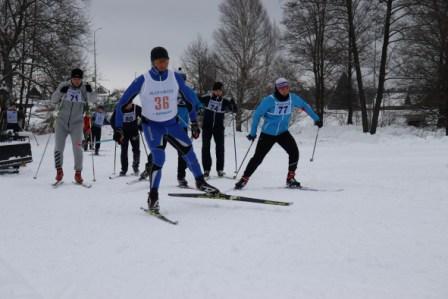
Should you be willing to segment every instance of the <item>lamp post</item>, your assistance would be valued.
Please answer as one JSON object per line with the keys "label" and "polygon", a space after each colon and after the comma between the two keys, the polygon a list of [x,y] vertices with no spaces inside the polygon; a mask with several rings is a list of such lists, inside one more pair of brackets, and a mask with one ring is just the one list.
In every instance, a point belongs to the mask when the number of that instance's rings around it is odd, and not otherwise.
{"label": "lamp post", "polygon": [[95,92],[97,92],[97,71],[96,54],[96,32],[102,29],[102,27],[100,27],[95,30],[94,31],[94,82]]}

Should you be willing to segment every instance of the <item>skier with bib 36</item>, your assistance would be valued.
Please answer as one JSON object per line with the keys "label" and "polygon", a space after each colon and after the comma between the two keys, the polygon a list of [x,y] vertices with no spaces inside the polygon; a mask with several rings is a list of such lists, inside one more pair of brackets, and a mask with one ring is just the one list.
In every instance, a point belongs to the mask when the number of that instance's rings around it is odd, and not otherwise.
{"label": "skier with bib 36", "polygon": [[264,122],[254,155],[249,162],[241,179],[235,185],[235,189],[242,189],[247,183],[250,177],[261,163],[274,144],[277,143],[288,153],[289,157],[288,172],[286,180],[287,187],[292,188],[301,188],[300,182],[295,179],[295,172],[297,168],[299,157],[299,151],[293,136],[290,133],[288,129],[293,108],[303,109],[314,121],[316,126],[322,127],[322,122],[317,114],[312,109],[308,103],[296,94],[290,92],[289,82],[283,78],[278,78],[275,83],[275,93],[264,98],[257,108],[253,116],[251,131],[247,137],[252,143],[256,138],[257,130],[260,119],[264,117]]}
{"label": "skier with bib 36", "polygon": [[[159,214],[159,199],[158,190],[160,185],[162,168],[165,161],[165,152],[163,144],[164,138],[170,137],[177,150],[182,152],[188,167],[192,172],[196,180],[196,188],[209,193],[219,193],[218,189],[205,182],[202,171],[192,147],[192,143],[187,134],[176,120],[179,90],[184,94],[185,100],[192,104],[196,95],[185,83],[182,76],[168,69],[169,59],[167,50],[162,47],[157,47],[151,50],[152,69],[135,79],[122,96],[115,109],[115,128],[114,138],[119,144],[123,140],[122,121],[122,108],[131,102],[139,94],[142,106],[142,122],[144,135],[152,154],[152,167],[150,175],[150,191],[148,197],[148,205],[151,213]],[[190,113],[192,132],[200,132],[196,120],[196,111],[194,105]]]}

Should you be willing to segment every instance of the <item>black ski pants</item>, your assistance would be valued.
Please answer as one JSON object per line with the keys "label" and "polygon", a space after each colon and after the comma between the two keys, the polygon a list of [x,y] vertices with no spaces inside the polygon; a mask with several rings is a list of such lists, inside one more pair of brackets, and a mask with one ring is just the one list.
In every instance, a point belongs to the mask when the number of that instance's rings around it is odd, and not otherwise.
{"label": "black ski pants", "polygon": [[294,138],[289,131],[288,131],[277,136],[270,135],[262,133],[259,138],[254,156],[250,160],[246,168],[243,176],[250,177],[261,163],[266,155],[271,149],[274,144],[277,143],[287,152],[289,157],[288,171],[295,171],[297,168],[299,157],[299,151],[296,142]]}

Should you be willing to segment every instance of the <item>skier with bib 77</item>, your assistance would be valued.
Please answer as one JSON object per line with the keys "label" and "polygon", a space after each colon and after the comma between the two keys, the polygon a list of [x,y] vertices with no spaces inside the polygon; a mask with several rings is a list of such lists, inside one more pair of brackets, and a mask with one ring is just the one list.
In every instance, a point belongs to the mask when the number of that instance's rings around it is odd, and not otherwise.
{"label": "skier with bib 77", "polygon": [[292,188],[301,188],[300,182],[295,179],[295,172],[297,168],[299,157],[299,151],[294,138],[288,130],[290,120],[293,108],[299,108],[304,110],[314,121],[316,126],[322,127],[322,122],[319,116],[313,110],[308,103],[295,93],[290,93],[290,89],[289,82],[283,78],[278,78],[275,83],[275,89],[274,93],[264,98],[256,109],[253,118],[251,130],[247,138],[252,142],[256,139],[257,130],[260,119],[264,117],[264,122],[254,155],[249,162],[242,177],[235,185],[235,189],[242,189],[247,183],[250,177],[261,163],[274,144],[277,143],[289,154],[288,172],[286,180],[287,187]]}

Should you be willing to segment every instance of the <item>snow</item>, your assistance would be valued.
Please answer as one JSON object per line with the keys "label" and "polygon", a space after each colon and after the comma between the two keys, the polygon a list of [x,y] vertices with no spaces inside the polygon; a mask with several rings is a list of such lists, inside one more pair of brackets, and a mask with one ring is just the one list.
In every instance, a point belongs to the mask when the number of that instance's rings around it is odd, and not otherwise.
{"label": "snow", "polygon": [[[55,174],[52,158],[53,138],[37,180],[32,179],[48,136],[39,136],[39,148],[33,143],[34,162],[21,170],[20,175],[0,176],[0,298],[98,298],[384,298],[448,298],[448,155],[448,138],[437,132],[395,128],[382,129],[374,136],[361,134],[359,128],[329,126],[321,130],[314,163],[310,161],[316,128],[308,125],[293,128],[301,153],[298,178],[306,186],[328,190],[320,192],[287,190],[282,188],[286,175],[287,155],[276,145],[251,179],[245,190],[231,193],[294,202],[291,208],[203,199],[172,198],[165,195],[170,192],[184,192],[176,188],[176,153],[169,145],[161,190],[161,211],[171,218],[180,221],[176,227],[144,214],[138,207],[145,206],[148,188],[147,184],[125,185],[131,178],[107,179],[113,170],[114,143],[101,144],[101,156],[95,158],[96,181],[90,190],[71,184],[73,159],[69,143],[65,152],[65,184],[56,189],[49,187]],[[229,134],[226,141],[226,172],[234,174],[233,139]],[[237,136],[239,163],[250,145],[242,134]],[[211,182],[226,192],[232,188],[234,181],[214,178]],[[84,155],[84,178],[92,180],[91,155]],[[194,141],[196,152],[200,153],[200,141]],[[108,130],[102,139],[109,139],[112,133]],[[188,180],[193,183],[190,173]]]}

